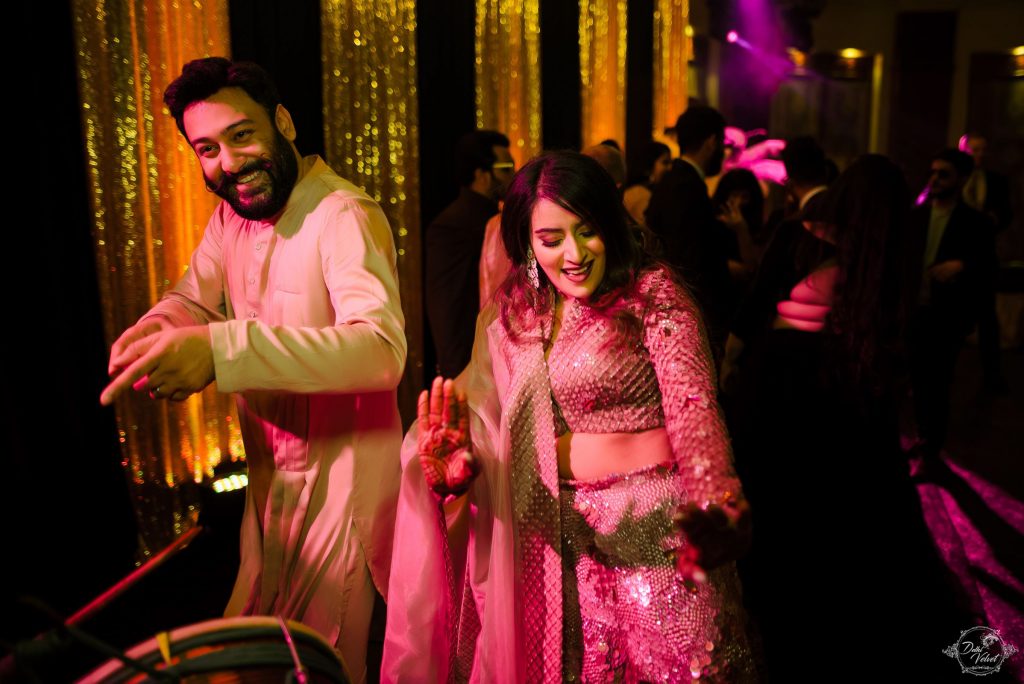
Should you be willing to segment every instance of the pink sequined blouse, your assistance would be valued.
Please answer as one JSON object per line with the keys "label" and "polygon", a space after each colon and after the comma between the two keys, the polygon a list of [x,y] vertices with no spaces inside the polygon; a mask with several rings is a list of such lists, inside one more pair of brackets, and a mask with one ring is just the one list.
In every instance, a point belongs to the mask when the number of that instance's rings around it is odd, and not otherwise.
{"label": "pink sequined blouse", "polygon": [[[690,498],[703,505],[740,491],[732,466],[729,438],[716,402],[715,373],[697,305],[681,286],[659,269],[643,273],[638,288],[648,301],[632,301],[631,310],[643,320],[643,334],[632,339],[616,333],[610,318],[575,300],[566,300],[561,329],[548,357],[548,374],[555,407],[556,432],[603,433],[632,433],[665,426],[678,467],[688,479]],[[560,417],[565,423],[559,430]]]}

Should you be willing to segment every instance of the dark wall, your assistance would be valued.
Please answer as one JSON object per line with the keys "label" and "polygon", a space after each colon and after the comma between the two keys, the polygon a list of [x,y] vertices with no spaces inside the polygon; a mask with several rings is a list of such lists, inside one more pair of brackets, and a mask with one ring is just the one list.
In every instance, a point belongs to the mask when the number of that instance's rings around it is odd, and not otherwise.
{"label": "dark wall", "polygon": [[10,93],[19,93],[18,132],[8,136],[8,159],[21,162],[13,170],[14,189],[7,197],[14,216],[7,219],[4,290],[7,294],[4,331],[5,388],[2,412],[5,438],[0,483],[0,522],[3,526],[5,582],[0,590],[0,639],[7,641],[32,635],[47,623],[38,614],[15,604],[17,595],[33,595],[65,615],[75,610],[133,568],[136,532],[125,476],[121,466],[113,409],[100,408],[98,397],[106,382],[107,357],[93,253],[88,189],[76,81],[75,52],[69,3],[25,3],[18,5],[19,26],[46,26],[48,46],[18,60]]}
{"label": "dark wall", "polygon": [[325,151],[321,70],[321,27],[319,3],[314,1],[283,3],[271,0],[245,0],[241,2],[228,2],[232,59],[255,61],[269,71],[278,86],[282,102],[292,115],[298,134],[296,145],[302,155],[316,154],[323,156]]}
{"label": "dark wall", "polygon": [[647,142],[651,140],[653,117],[653,22],[654,0],[632,0],[627,6],[627,98],[625,147],[627,170],[642,167],[642,163],[638,156]]}
{"label": "dark wall", "polygon": [[[421,0],[417,5],[417,44],[420,153],[420,187],[421,231],[426,231],[430,223],[458,194],[453,151],[458,138],[476,128],[475,101],[475,47],[474,40],[475,20],[474,3],[457,0]],[[427,322],[424,328],[424,383],[432,382],[435,374],[436,353],[429,327],[424,298],[423,320]]]}
{"label": "dark wall", "polygon": [[931,155],[946,145],[949,123],[957,16],[955,12],[908,12],[897,15],[894,51],[894,63],[889,145],[890,156],[903,167],[911,188],[921,188],[926,181]]}
{"label": "dark wall", "polygon": [[542,145],[545,150],[572,149],[579,150],[581,146],[581,126],[582,104],[580,93],[579,19],[579,4],[575,2],[540,2],[541,56]]}

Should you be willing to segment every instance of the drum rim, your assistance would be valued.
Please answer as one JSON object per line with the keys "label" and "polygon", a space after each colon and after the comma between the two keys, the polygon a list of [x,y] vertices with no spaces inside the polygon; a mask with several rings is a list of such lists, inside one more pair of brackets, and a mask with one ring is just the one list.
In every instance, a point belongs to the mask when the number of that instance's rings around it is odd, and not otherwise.
{"label": "drum rim", "polygon": [[[198,639],[209,634],[231,635],[227,642],[236,641],[248,637],[277,635],[283,637],[278,618],[269,616],[232,616],[212,619],[178,627],[168,632],[172,656],[199,645]],[[346,678],[350,679],[347,668],[338,654],[320,633],[306,625],[287,619],[286,624],[296,642],[315,647],[317,651],[328,654]],[[126,656],[145,661],[147,655],[155,656],[154,664],[163,664],[157,640],[161,632],[125,651]],[[92,684],[106,681],[118,670],[129,666],[117,659],[113,659],[100,666],[78,681],[82,684]]]}

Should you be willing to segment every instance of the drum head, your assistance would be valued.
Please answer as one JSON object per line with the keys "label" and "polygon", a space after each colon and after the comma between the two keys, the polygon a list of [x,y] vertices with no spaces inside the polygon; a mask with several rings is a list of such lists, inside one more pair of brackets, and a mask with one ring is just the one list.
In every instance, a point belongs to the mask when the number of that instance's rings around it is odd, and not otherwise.
{"label": "drum head", "polygon": [[[304,625],[291,621],[286,622],[295,651],[294,657],[278,618],[247,616],[212,620],[187,626],[157,635],[127,651],[126,656],[169,676],[167,681],[198,683],[232,684],[236,682],[249,684],[294,682],[295,656],[305,670],[308,682],[345,684],[350,681],[340,657],[319,633]],[[150,676],[133,665],[114,658],[79,681],[86,683],[129,683],[152,681]]]}

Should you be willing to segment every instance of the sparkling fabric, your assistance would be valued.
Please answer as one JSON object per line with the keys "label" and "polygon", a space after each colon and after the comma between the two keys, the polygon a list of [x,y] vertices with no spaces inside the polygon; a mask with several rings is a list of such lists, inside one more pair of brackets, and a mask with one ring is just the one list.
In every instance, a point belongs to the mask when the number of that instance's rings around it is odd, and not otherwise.
{"label": "sparkling fabric", "polygon": [[668,552],[686,544],[670,519],[676,505],[686,499],[685,482],[673,468],[655,466],[590,482],[561,481],[564,630],[564,680],[594,682],[753,681],[754,673],[746,639],[737,577],[733,564],[711,571],[708,582],[688,589],[676,571]]}
{"label": "sparkling fabric", "polygon": [[563,315],[562,328],[547,360],[551,390],[570,431],[586,433],[634,432],[665,426],[678,468],[690,500],[703,506],[720,502],[741,490],[733,469],[729,438],[717,402],[714,369],[700,317],[692,298],[660,269],[642,275],[639,291],[649,300],[632,303],[635,313],[643,319],[643,340],[621,340],[605,316],[578,302],[567,302]]}
{"label": "sparkling fabric", "polygon": [[[739,593],[731,567],[711,571],[709,585],[684,602],[664,550],[678,545],[668,514],[677,504],[695,501],[704,505],[740,493],[732,467],[729,441],[716,405],[713,368],[700,320],[690,295],[659,269],[641,276],[640,295],[627,302],[642,320],[640,340],[622,342],[586,307],[566,318],[546,364],[539,330],[549,329],[550,319],[527,321],[526,332],[514,343],[490,307],[480,315],[471,364],[456,382],[465,388],[471,412],[471,436],[482,469],[467,496],[473,512],[469,535],[465,586],[473,591],[473,604],[453,605],[460,594],[446,591],[445,548],[453,542],[451,531],[437,524],[436,504],[415,465],[415,430],[406,439],[401,456],[405,465],[396,531],[382,681],[458,681],[469,669],[471,681],[506,683],[563,681],[563,675],[583,676],[585,655],[588,678],[629,680],[692,681],[695,670],[699,679],[744,682],[750,658],[743,644]],[[672,468],[633,474],[613,488],[600,483],[564,487],[558,482],[553,387],[565,401],[566,418],[586,422],[586,387],[603,387],[602,373],[615,372],[616,362],[635,369],[635,378],[606,386],[606,409],[593,425],[623,431],[646,429],[661,416],[675,457]],[[595,362],[573,367],[571,350],[584,350]],[[601,635],[620,652],[602,657]],[[690,660],[676,662],[679,672],[662,665],[681,654]],[[451,639],[460,641],[455,663],[450,663]],[[637,612],[647,599],[654,614]],[[605,513],[583,515],[590,506]],[[668,621],[663,637],[657,620]],[[591,642],[590,657],[582,647]]]}
{"label": "sparkling fabric", "polygon": [[554,418],[542,346],[539,340],[516,343],[502,333],[501,346],[510,377],[508,389],[503,401],[502,421],[506,424],[510,442],[510,477],[513,513],[518,539],[518,552],[524,575],[521,586],[523,602],[523,630],[525,642],[534,646],[527,652],[526,677],[529,682],[561,682],[562,642],[562,565],[560,557],[560,518]]}
{"label": "sparkling fabric", "polygon": [[[106,340],[109,344],[159,300],[164,291],[181,277],[218,199],[206,190],[196,157],[163,107],[161,95],[185,62],[211,54],[229,54],[228,12],[225,0],[183,3],[160,0],[74,0],[72,4],[78,84],[90,195],[91,223]],[[232,399],[212,386],[182,402],[151,401],[144,393],[125,392],[115,404],[122,458],[138,520],[141,561],[192,527],[199,515],[199,504],[191,488],[179,486],[209,476],[221,461],[243,459],[244,452]]]}
{"label": "sparkling fabric", "polygon": [[475,0],[476,127],[503,131],[511,141],[510,152],[519,167],[541,151],[542,137],[540,71],[540,0]]}
{"label": "sparkling fabric", "polygon": [[397,251],[399,282],[409,354],[398,396],[403,415],[415,415],[416,400],[423,385],[422,341],[423,337],[422,272],[419,185],[419,146],[415,0],[322,0],[321,5],[321,47],[324,133],[326,159],[331,167],[371,196],[382,208],[392,228]]}
{"label": "sparkling fabric", "polygon": [[653,66],[653,138],[676,148],[675,141],[664,134],[664,127],[674,126],[677,116],[686,109],[688,102],[688,65],[693,55],[692,37],[693,32],[689,22],[690,0],[656,0],[653,17],[654,25]]}
{"label": "sparkling fabric", "polygon": [[[528,652],[528,681],[550,680],[557,674],[551,663],[564,663],[566,674],[590,671],[585,661],[576,668],[571,650],[557,649],[551,638],[567,630],[560,646],[573,644],[572,616],[557,609],[581,603],[563,595],[573,576],[582,583],[575,588],[597,613],[606,612],[605,618],[579,624],[584,638],[597,650],[583,651],[585,659],[601,652],[602,624],[668,620],[669,638],[699,638],[701,648],[716,647],[715,621],[725,611],[718,591],[703,587],[685,607],[676,595],[674,572],[663,551],[678,545],[668,528],[672,505],[694,501],[703,507],[740,493],[733,469],[728,436],[716,402],[713,365],[696,306],[685,290],[659,269],[642,274],[637,300],[626,302],[643,321],[643,338],[632,340],[616,333],[607,317],[580,302],[566,302],[561,329],[545,364],[540,340],[525,336],[517,343],[502,334],[501,351],[511,382],[501,405],[511,441],[511,487],[522,571],[523,615],[526,643],[544,645]],[[623,479],[617,504],[609,504],[609,520],[588,522],[572,516],[573,532],[559,531],[567,519],[567,503],[558,485],[554,442],[558,415],[573,432],[635,432],[665,425],[675,460],[671,478],[655,478],[631,496],[631,480]],[[685,651],[693,667],[685,676],[713,674],[731,657],[727,650],[718,660],[697,656],[695,650],[676,642],[656,646],[667,639],[652,632],[638,638],[632,656],[624,645],[610,662],[620,671],[631,657],[651,658],[650,670],[636,669],[636,678],[657,670],[661,681],[672,681],[676,673],[667,665]],[[566,537],[586,540],[588,524],[596,535],[607,534],[623,541],[594,556],[567,554]],[[646,592],[659,610],[680,611],[671,618],[632,613],[636,602],[615,606],[621,592]],[[728,595],[730,615],[735,615],[732,641],[739,643],[739,589]],[[601,569],[608,565],[641,568],[633,577]],[[624,513],[641,516],[641,523],[632,518],[616,532]],[[560,569],[550,566],[561,552]],[[549,322],[540,320],[536,329],[545,329]]]}
{"label": "sparkling fabric", "polygon": [[625,140],[626,59],[627,47],[627,2],[623,0],[580,0],[579,29],[581,93],[581,137],[585,147],[609,138],[621,141]]}
{"label": "sparkling fabric", "polygon": [[568,431],[584,433],[636,432],[664,426],[658,382],[647,351],[640,338],[617,344],[611,321],[574,300],[567,300],[563,309],[562,329],[550,351],[548,365],[552,395],[556,402],[556,419],[561,416]]}

